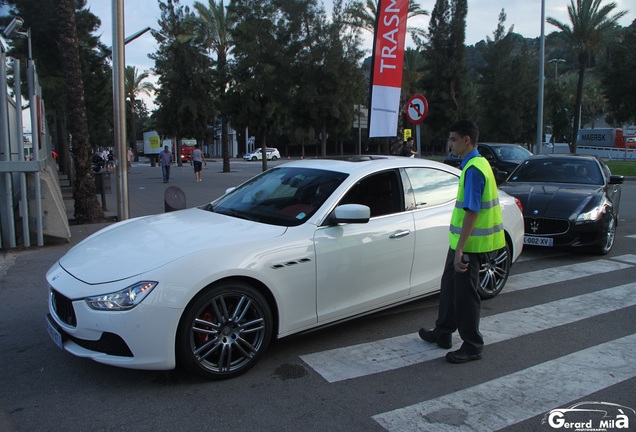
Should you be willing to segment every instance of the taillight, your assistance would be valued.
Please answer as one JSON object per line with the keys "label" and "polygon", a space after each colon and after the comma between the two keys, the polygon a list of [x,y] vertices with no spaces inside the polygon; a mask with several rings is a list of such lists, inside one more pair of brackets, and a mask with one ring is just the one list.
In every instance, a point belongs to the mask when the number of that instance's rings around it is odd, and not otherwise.
{"label": "taillight", "polygon": [[523,207],[520,200],[519,199],[515,197],[515,202],[520,210],[523,215]]}

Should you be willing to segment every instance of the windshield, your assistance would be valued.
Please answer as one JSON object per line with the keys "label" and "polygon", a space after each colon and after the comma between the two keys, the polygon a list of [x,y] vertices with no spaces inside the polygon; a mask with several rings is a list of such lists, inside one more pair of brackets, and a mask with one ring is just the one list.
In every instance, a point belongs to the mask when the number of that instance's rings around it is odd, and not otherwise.
{"label": "windshield", "polygon": [[208,209],[214,212],[264,223],[283,226],[293,226],[300,225],[312,215],[337,188],[348,175],[343,173],[316,169],[275,167],[255,177],[211,204]]}
{"label": "windshield", "polygon": [[502,160],[507,161],[523,160],[527,158],[533,154],[526,149],[522,147],[514,145],[495,147],[494,148],[495,151]]}
{"label": "windshield", "polygon": [[563,183],[586,184],[603,184],[603,179],[598,165],[592,161],[586,160],[579,161],[570,159],[537,159],[535,160],[527,160],[519,165],[507,181],[510,182],[546,182]]}

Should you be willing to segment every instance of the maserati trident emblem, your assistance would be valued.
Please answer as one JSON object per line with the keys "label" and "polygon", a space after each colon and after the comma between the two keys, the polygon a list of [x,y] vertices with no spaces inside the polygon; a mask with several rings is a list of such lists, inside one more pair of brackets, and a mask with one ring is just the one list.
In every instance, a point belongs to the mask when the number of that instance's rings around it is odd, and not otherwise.
{"label": "maserati trident emblem", "polygon": [[537,232],[539,229],[539,225],[538,221],[534,221],[530,223],[530,228],[533,233],[537,233]]}

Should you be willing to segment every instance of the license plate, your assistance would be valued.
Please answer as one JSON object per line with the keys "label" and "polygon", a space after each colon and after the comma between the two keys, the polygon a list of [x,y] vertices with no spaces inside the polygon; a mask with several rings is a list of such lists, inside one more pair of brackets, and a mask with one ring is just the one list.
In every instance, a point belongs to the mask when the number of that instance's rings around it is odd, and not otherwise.
{"label": "license plate", "polygon": [[47,317],[47,329],[48,333],[53,340],[56,345],[61,349],[63,349],[63,342],[61,333],[56,329],[52,323],[51,324],[50,318]]}
{"label": "license plate", "polygon": [[553,246],[553,239],[551,238],[545,237],[525,236],[524,239],[524,245],[540,246],[551,247]]}

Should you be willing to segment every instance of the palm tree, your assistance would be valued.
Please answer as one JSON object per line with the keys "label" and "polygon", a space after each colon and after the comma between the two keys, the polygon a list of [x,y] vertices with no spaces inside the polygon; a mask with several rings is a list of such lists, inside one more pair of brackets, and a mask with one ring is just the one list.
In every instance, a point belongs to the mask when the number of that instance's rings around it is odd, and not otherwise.
{"label": "palm tree", "polygon": [[95,180],[91,167],[91,159],[93,153],[89,139],[88,126],[78,38],[75,17],[75,8],[76,2],[72,0],[59,0],[57,8],[57,18],[59,33],[58,43],[62,62],[64,66],[64,83],[66,102],[68,109],[68,131],[72,138],[75,177],[73,191],[75,220],[79,223],[89,223],[97,221],[103,218],[103,210],[97,200]]}
{"label": "palm tree", "polygon": [[601,6],[601,0],[571,0],[568,10],[571,25],[551,17],[547,17],[547,22],[555,26],[561,31],[578,55],[579,70],[575,104],[572,138],[570,149],[571,153],[576,153],[580,116],[580,109],[582,101],[586,67],[591,57],[597,50],[601,41],[617,26],[617,21],[625,15],[628,11],[621,11],[612,16],[609,15],[618,5],[614,2]]}
{"label": "palm tree", "polygon": [[[354,1],[345,9],[345,14],[348,18],[345,24],[374,33],[377,11],[377,0],[366,0],[366,5],[359,1]],[[428,16],[429,12],[425,10],[421,9],[420,5],[413,0],[409,0],[409,5],[407,19],[419,16]],[[407,30],[412,36],[416,44],[421,39],[425,37],[425,30],[415,27],[408,27]]]}
{"label": "palm tree", "polygon": [[154,86],[150,82],[144,81],[149,77],[149,73],[145,71],[140,74],[138,74],[137,68],[133,66],[126,66],[124,73],[124,87],[125,97],[128,102],[130,123],[130,146],[133,151],[136,160],[138,156],[136,142],[135,107],[135,102],[138,96],[141,94],[151,95],[154,90]]}
{"label": "palm tree", "polygon": [[194,9],[198,12],[197,25],[197,34],[202,40],[205,47],[216,55],[216,64],[218,76],[218,88],[220,89],[221,109],[221,118],[222,122],[221,135],[223,166],[223,172],[230,172],[229,135],[229,128],[227,115],[224,114],[226,104],[224,103],[225,95],[229,80],[229,75],[227,61],[227,57],[233,46],[230,34],[230,30],[233,26],[235,21],[230,13],[228,14],[222,0],[208,0],[208,7],[197,0],[194,4]]}

